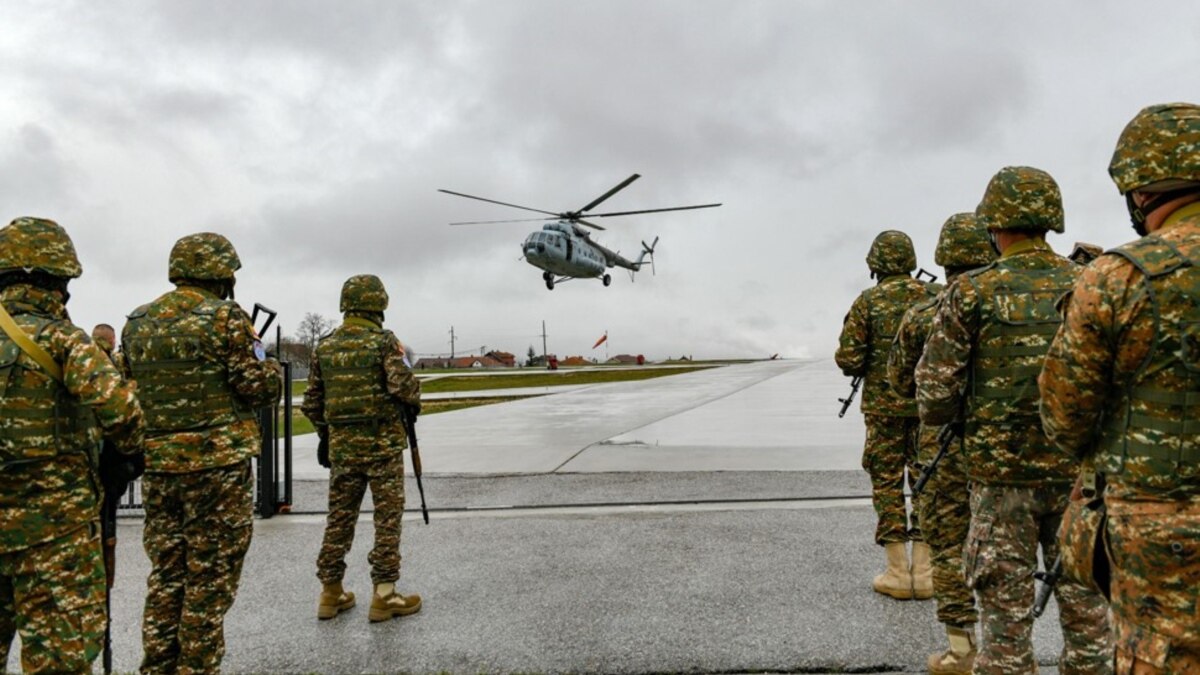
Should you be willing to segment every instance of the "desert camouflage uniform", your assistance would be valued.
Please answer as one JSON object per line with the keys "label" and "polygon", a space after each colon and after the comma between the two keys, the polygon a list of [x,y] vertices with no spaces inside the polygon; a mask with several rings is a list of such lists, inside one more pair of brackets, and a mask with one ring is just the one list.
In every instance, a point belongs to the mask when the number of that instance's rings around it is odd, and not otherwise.
{"label": "desert camouflage uniform", "polygon": [[[879,279],[877,285],[862,292],[854,302],[844,321],[835,361],[846,376],[863,376],[861,405],[865,420],[867,433],[862,465],[871,477],[874,505],[878,518],[875,540],[880,545],[922,540],[916,512],[910,529],[904,493],[906,466],[915,475],[919,434],[915,401],[893,390],[887,379],[887,358],[901,318],[908,308],[934,296],[938,288],[912,278],[906,273],[915,268],[915,256],[911,258],[911,243],[905,234],[890,230],[878,236],[867,261]],[[882,256],[903,253],[897,261]],[[907,242],[907,250],[896,242]]]}
{"label": "desert camouflage uniform", "polygon": [[[982,642],[975,666],[976,673],[1029,673],[1035,670],[1031,640],[1035,569],[1039,543],[1045,560],[1055,560],[1058,551],[1057,532],[1078,468],[1072,458],[1049,443],[1039,426],[1036,378],[1060,319],[1054,304],[1071,286],[1080,268],[1055,254],[1042,239],[1026,239],[1008,247],[995,264],[961,275],[948,286],[915,376],[922,422],[935,426],[965,419],[963,454],[968,477],[972,481],[970,530],[963,554],[966,581],[976,591],[982,622]],[[1046,173],[1025,167],[1007,167],[994,177],[976,214],[992,229],[1062,230],[1061,198],[1053,181]],[[1109,673],[1110,644],[1104,599],[1081,585],[1064,580],[1056,588],[1065,643],[1060,664],[1063,673]]]}
{"label": "desert camouflage uniform", "polygon": [[[355,526],[364,494],[369,485],[374,503],[375,543],[368,557],[373,584],[395,583],[399,578],[401,521],[405,501],[403,451],[408,444],[400,414],[402,404],[420,407],[420,385],[407,364],[401,343],[392,332],[382,327],[382,309],[386,307],[386,293],[376,277],[368,290],[383,294],[381,298],[356,296],[357,303],[347,306],[343,291],[344,324],[321,340],[311,357],[309,379],[301,411],[319,427],[328,426],[330,460],[332,464],[329,492],[329,514],[317,565],[317,576],[324,585],[342,581],[346,567],[344,559],[352,546]],[[362,275],[346,281],[349,288],[370,275]],[[378,311],[361,311],[350,308],[367,306]]]}
{"label": "desert camouflage uniform", "polygon": [[[1094,464],[1107,478],[1108,549],[1112,570],[1112,608],[1117,651],[1117,670],[1122,673],[1200,673],[1200,427],[1196,405],[1200,392],[1200,202],[1176,209],[1154,233],[1101,256],[1082,274],[1067,305],[1065,324],[1050,351],[1041,379],[1043,421],[1048,434],[1062,448]],[[1190,170],[1194,181],[1200,168],[1200,107],[1179,104],[1147,108],[1125,130],[1110,169],[1122,193],[1151,183],[1159,171]],[[1154,136],[1161,134],[1168,150],[1187,158],[1186,162],[1155,154]],[[1140,148],[1136,142],[1147,122],[1158,124]]]}
{"label": "desert camouflage uniform", "polygon": [[[210,290],[177,282],[177,288],[132,312],[121,336],[129,375],[135,379],[147,415],[146,470],[142,485],[146,518],[143,541],[151,566],[143,622],[143,673],[217,672],[224,654],[223,618],[234,600],[244,558],[252,536],[253,482],[249,459],[260,450],[260,430],[255,410],[277,401],[281,390],[278,363],[255,356],[257,338],[248,315],[232,300],[222,300]],[[180,240],[172,254],[173,269],[181,245],[200,249],[197,258],[219,254],[228,241],[218,235],[193,235]]]}
{"label": "desert camouflage uniform", "polygon": [[[63,384],[56,383],[4,333],[0,332],[0,508],[0,666],[7,662],[14,633],[22,637],[21,666],[27,672],[88,672],[100,649],[106,621],[104,606],[105,580],[99,529],[99,508],[103,497],[95,464],[95,451],[102,434],[130,452],[142,442],[143,414],[133,393],[82,329],[71,323],[60,293],[21,283],[0,290],[0,301],[18,325],[62,367]],[[46,228],[50,221],[19,219],[22,227]],[[0,229],[0,250],[8,243],[5,231]]]}

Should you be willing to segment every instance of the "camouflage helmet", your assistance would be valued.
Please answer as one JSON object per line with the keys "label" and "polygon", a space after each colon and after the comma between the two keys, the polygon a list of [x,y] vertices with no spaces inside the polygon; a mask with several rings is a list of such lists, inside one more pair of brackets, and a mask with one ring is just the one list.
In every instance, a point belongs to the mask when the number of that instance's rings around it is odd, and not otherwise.
{"label": "camouflage helmet", "polygon": [[217,281],[234,279],[235,272],[241,268],[241,262],[231,242],[222,235],[214,233],[198,233],[183,237],[174,244],[169,256],[169,280],[173,282],[183,279],[208,280]]}
{"label": "camouflage helmet", "polygon": [[869,269],[877,275],[905,274],[914,270],[917,266],[914,246],[908,235],[896,230],[889,230],[880,233],[874,240],[869,251],[866,259]]}
{"label": "camouflage helmet", "polygon": [[71,279],[81,277],[82,269],[71,239],[64,229],[54,221],[32,217],[22,217],[14,220],[0,231],[0,273],[16,271],[32,272],[39,271],[57,277]]}
{"label": "camouflage helmet", "polygon": [[1158,183],[1165,189],[1172,189],[1172,184],[1200,181],[1200,106],[1188,103],[1170,103],[1143,108],[1125,127],[1118,141],[1109,166],[1109,173],[1121,194]]}
{"label": "camouflage helmet", "polygon": [[352,276],[344,282],[341,292],[340,307],[341,312],[355,311],[382,312],[388,308],[389,297],[381,280],[375,275],[364,274]]}
{"label": "camouflage helmet", "polygon": [[974,268],[989,264],[995,260],[996,254],[989,241],[987,231],[972,212],[953,214],[942,227],[935,253],[935,263],[944,268]]}
{"label": "camouflage helmet", "polygon": [[1061,191],[1053,178],[1047,172],[1031,167],[1010,166],[1002,169],[992,178],[975,213],[988,230],[1046,230],[1061,233],[1065,231]]}

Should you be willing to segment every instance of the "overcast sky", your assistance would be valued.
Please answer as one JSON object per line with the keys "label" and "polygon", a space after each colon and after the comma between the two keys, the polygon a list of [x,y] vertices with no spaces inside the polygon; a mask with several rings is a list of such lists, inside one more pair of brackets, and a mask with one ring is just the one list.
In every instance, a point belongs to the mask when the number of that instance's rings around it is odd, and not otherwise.
{"label": "overcast sky", "polygon": [[[279,310],[285,330],[292,333],[306,311],[336,316],[341,282],[357,272],[381,275],[392,297],[386,324],[421,354],[446,353],[452,324],[460,353],[497,348],[523,354],[547,323],[551,353],[604,356],[590,347],[607,329],[611,353],[708,357],[829,356],[849,303],[870,282],[864,259],[872,237],[883,229],[902,229],[915,239],[920,263],[930,269],[938,228],[951,213],[974,209],[991,174],[1006,164],[1028,164],[1050,171],[1063,188],[1068,232],[1050,241],[1063,254],[1079,239],[1110,247],[1134,236],[1106,167],[1120,129],[1145,104],[1200,99],[1200,3],[1100,2],[806,2],[601,0],[372,2],[202,0],[75,2],[9,0],[0,5],[0,219],[33,214],[58,220],[72,235],[86,271],[72,286],[71,316],[85,328],[104,320],[121,328],[126,312],[166,291],[167,252],[178,237],[201,230],[227,234],[242,256],[236,296],[246,308],[258,301]],[[519,245],[536,224],[448,227],[450,220],[521,217],[521,212],[436,193],[445,188],[555,211],[578,208],[635,171],[644,177],[604,205],[617,210],[720,201],[721,209],[607,219],[597,240],[628,255],[658,234],[657,275],[615,273],[612,287],[576,280],[547,292],[536,269],[519,259]]]}

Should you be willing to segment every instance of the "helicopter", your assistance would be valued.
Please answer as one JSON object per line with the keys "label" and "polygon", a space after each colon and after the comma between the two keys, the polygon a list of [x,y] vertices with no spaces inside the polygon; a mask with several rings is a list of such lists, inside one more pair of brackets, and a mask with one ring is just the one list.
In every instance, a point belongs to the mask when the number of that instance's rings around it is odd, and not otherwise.
{"label": "helicopter", "polygon": [[548,289],[553,290],[557,284],[574,279],[597,278],[607,287],[613,279],[605,270],[617,267],[629,270],[631,279],[648,261],[653,272],[653,258],[658,236],[648,245],[642,240],[642,250],[636,260],[630,260],[592,240],[588,228],[602,231],[606,229],[583,218],[598,218],[718,207],[721,203],[602,213],[588,213],[593,209],[638,179],[640,175],[635,173],[585,206],[575,211],[554,212],[494,200],[444,189],[437,191],[452,195],[543,214],[550,217],[507,220],[474,221],[449,223],[453,226],[522,222],[549,221],[540,230],[529,234],[521,246],[525,261],[543,271],[543,279]]}

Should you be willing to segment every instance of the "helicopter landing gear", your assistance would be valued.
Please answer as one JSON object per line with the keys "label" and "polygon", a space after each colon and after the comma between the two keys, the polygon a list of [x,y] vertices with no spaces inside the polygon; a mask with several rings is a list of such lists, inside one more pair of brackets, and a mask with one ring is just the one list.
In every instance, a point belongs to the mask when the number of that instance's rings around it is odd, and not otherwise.
{"label": "helicopter landing gear", "polygon": [[603,274],[602,280],[603,286],[608,287],[611,283],[612,279],[610,274]]}
{"label": "helicopter landing gear", "polygon": [[553,290],[555,286],[555,281],[552,275],[551,276],[548,272],[545,279],[546,286],[548,290]]}
{"label": "helicopter landing gear", "polygon": [[552,278],[552,274],[548,271],[544,271],[542,276],[544,281],[550,281]]}

